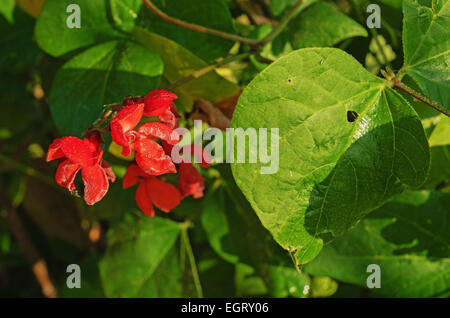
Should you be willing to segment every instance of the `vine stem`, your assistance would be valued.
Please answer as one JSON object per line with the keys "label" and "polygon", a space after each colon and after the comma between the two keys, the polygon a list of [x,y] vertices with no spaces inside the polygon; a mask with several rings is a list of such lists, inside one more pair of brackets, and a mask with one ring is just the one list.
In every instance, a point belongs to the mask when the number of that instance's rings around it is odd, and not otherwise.
{"label": "vine stem", "polygon": [[185,248],[188,256],[191,269],[194,282],[198,298],[203,298],[203,293],[201,284],[198,271],[196,264],[195,258],[189,238],[188,233],[188,226],[184,226],[181,230],[181,234],[182,238],[185,243]]}
{"label": "vine stem", "polygon": [[408,94],[418,100],[424,103],[449,117],[450,117],[450,111],[442,107],[433,101],[423,96],[406,85],[398,79],[394,77],[391,80],[394,86],[394,88],[396,88]]}
{"label": "vine stem", "polygon": [[162,19],[170,23],[189,29],[199,32],[214,35],[223,38],[235,41],[249,45],[253,47],[258,46],[258,41],[251,40],[249,39],[232,34],[212,29],[206,27],[191,23],[180,20],[169,16],[156,7],[150,0],[143,0],[143,1],[147,8]]}
{"label": "vine stem", "polygon": [[264,39],[257,41],[232,34],[220,31],[180,20],[169,16],[156,7],[150,0],[143,0],[143,2],[147,8],[159,17],[167,22],[192,30],[203,33],[214,35],[223,38],[246,44],[255,49],[256,49],[270,42],[281,33],[293,17],[295,17],[304,1],[305,0],[298,0],[290,10],[286,14],[281,20],[279,24],[275,27],[273,31],[267,35]]}
{"label": "vine stem", "polygon": [[302,273],[298,263],[297,262],[295,258],[295,253],[291,251],[288,251],[289,254],[294,266],[296,269],[297,272],[301,277]]}
{"label": "vine stem", "polygon": [[279,24],[274,28],[272,32],[268,34],[265,38],[258,42],[257,47],[262,46],[270,42],[278,36],[284,29],[293,17],[294,17],[298,14],[300,10],[299,10],[304,1],[305,0],[298,0],[295,4],[286,14],[281,20]]}

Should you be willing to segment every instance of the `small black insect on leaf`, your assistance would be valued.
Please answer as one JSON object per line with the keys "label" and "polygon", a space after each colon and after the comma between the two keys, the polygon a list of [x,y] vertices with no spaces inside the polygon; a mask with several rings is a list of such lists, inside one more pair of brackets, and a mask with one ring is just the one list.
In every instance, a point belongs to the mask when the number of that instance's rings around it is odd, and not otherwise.
{"label": "small black insect on leaf", "polygon": [[354,122],[358,117],[359,116],[358,113],[352,110],[348,110],[350,111],[347,111],[347,121],[350,122]]}

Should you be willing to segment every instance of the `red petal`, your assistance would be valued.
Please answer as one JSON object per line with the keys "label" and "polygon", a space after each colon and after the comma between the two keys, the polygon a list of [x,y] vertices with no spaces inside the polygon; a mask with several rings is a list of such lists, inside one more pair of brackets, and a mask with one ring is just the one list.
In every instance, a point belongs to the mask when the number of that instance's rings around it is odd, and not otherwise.
{"label": "red petal", "polygon": [[139,166],[142,170],[148,174],[153,175],[159,175],[172,172],[175,173],[176,169],[174,164],[169,156],[165,155],[164,149],[157,143],[149,139],[141,138],[135,143],[136,157],[136,161]]}
{"label": "red petal", "polygon": [[152,202],[160,209],[165,212],[168,212],[178,206],[181,200],[181,195],[179,191],[176,187],[171,184],[167,183],[156,178],[153,178],[146,180],[146,186],[149,192]]}
{"label": "red petal", "polygon": [[70,191],[76,190],[75,189],[74,180],[78,171],[80,170],[81,166],[78,164],[72,162],[68,159],[65,159],[60,162],[57,169],[55,177],[56,182],[60,185],[66,188]]}
{"label": "red petal", "polygon": [[123,149],[121,154],[125,157],[127,157],[131,155],[132,150],[130,146],[131,145],[127,145],[123,146]]}
{"label": "red petal", "polygon": [[175,114],[169,109],[168,109],[163,113],[158,116],[158,117],[160,121],[168,126],[173,129],[173,128],[177,128],[179,123],[175,116]]}
{"label": "red petal", "polygon": [[68,136],[70,137],[65,137],[62,141],[61,149],[65,156],[73,162],[81,165],[82,166],[93,166],[99,163],[103,153],[99,143],[95,141],[85,138],[82,140],[76,137]]}
{"label": "red petal", "polygon": [[81,170],[82,174],[82,178],[84,182],[84,197],[85,201],[88,205],[92,205],[96,203],[102,199],[106,194],[108,190],[109,186],[108,178],[104,169],[100,165],[96,165],[91,167],[83,167]]}
{"label": "red petal", "polygon": [[62,146],[63,140],[67,137],[63,137],[61,138],[55,139],[51,145],[49,146],[46,158],[47,163],[48,162],[57,159],[65,157],[65,156],[61,148]]}
{"label": "red petal", "polygon": [[156,122],[152,122],[142,125],[138,130],[138,132],[152,139],[159,139],[163,140],[172,145],[177,144],[180,138],[179,134],[165,124]]}
{"label": "red petal", "polygon": [[146,178],[151,177],[143,171],[140,167],[135,164],[131,164],[128,168],[122,180],[122,184],[124,189],[134,186],[135,184],[139,182],[140,178]]}
{"label": "red petal", "polygon": [[181,117],[178,112],[176,107],[174,103],[173,102],[170,106],[169,110],[174,114],[174,116],[178,118]]}
{"label": "red petal", "polygon": [[100,164],[103,169],[104,169],[108,179],[109,180],[112,182],[115,182],[116,178],[116,177],[112,168],[105,160],[102,160]]}
{"label": "red petal", "polygon": [[190,163],[185,163],[181,162],[179,166],[179,174],[178,187],[183,197],[191,195],[195,198],[203,197],[204,183],[204,178],[200,176],[200,175],[193,165]]}
{"label": "red petal", "polygon": [[152,217],[155,215],[152,202],[150,198],[150,195],[146,184],[148,180],[143,180],[139,185],[135,195],[135,199],[139,208],[141,209],[144,214],[150,217]]}
{"label": "red petal", "polygon": [[144,100],[145,104],[144,116],[158,116],[165,112],[168,108],[169,109],[174,100],[177,99],[177,95],[171,92],[163,90],[154,90],[147,94]]}
{"label": "red petal", "polygon": [[141,119],[143,114],[144,106],[143,104],[137,104],[124,107],[111,121],[110,126],[111,134],[113,141],[122,146],[128,146],[128,141],[125,135],[130,130],[134,129]]}

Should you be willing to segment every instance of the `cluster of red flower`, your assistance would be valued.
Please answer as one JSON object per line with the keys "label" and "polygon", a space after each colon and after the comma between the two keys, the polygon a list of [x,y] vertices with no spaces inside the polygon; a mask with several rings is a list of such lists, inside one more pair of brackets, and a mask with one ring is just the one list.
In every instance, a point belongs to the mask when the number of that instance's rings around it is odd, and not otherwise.
{"label": "cluster of red flower", "polygon": [[[177,97],[174,93],[162,90],[151,91],[145,98],[128,98],[123,103],[123,107],[111,121],[109,126],[113,141],[123,147],[122,155],[129,156],[134,149],[136,153],[135,160],[129,167],[123,179],[123,188],[128,188],[139,183],[135,198],[140,209],[148,216],[154,216],[153,204],[163,211],[168,212],[177,206],[184,197],[191,195],[195,198],[203,197],[204,180],[190,162],[181,162],[178,166],[179,174],[178,187],[164,181],[160,176],[167,173],[176,173],[177,169],[170,156],[173,146],[179,142],[181,137],[174,129],[178,126],[178,114],[173,102]],[[109,187],[109,181],[114,182],[115,176],[110,166],[102,159],[103,153],[100,143],[103,138],[98,130],[93,130],[83,139],[70,136],[56,139],[49,147],[46,160],[61,159],[56,174],[56,182],[71,191],[75,190],[74,179],[80,169],[84,185],[84,198],[86,203],[91,205],[101,200],[107,192]],[[143,116],[158,116],[159,122],[145,123],[135,130]],[[201,167],[209,167],[206,158],[202,158]],[[154,139],[160,139],[161,145],[157,143]]]}

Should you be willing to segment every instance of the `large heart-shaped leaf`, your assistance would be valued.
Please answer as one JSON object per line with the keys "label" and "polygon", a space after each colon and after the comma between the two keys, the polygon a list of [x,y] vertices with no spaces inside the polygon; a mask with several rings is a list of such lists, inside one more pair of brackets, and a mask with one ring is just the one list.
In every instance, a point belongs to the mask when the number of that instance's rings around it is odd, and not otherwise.
{"label": "large heart-shaped leaf", "polygon": [[425,93],[433,100],[450,111],[450,2],[447,0],[420,1],[416,0],[403,0],[404,25],[403,32],[404,56],[404,64],[402,71],[411,76]]}
{"label": "large heart-shaped leaf", "polygon": [[368,264],[376,264],[380,266],[381,274],[381,288],[374,291],[386,296],[397,297],[425,297],[436,296],[449,290],[450,286],[450,235],[450,224],[448,220],[450,216],[450,195],[439,192],[419,191],[415,192],[405,192],[374,212],[356,227],[337,239],[324,249],[317,259],[304,267],[306,271],[314,275],[323,275],[330,276],[345,282],[356,284],[366,287],[366,280],[369,275],[366,271]]}
{"label": "large heart-shaped leaf", "polygon": [[[201,33],[168,23],[149,11],[147,8],[143,7],[141,11],[141,19],[148,30],[168,38],[181,45],[205,61],[209,62],[212,60],[226,55],[233,45],[233,41],[227,40],[219,37]],[[234,33],[233,20],[226,3],[222,0],[154,0],[151,2],[169,16],[180,19],[184,21],[200,25],[213,29],[230,33]]]}
{"label": "large heart-shaped leaf", "polygon": [[[182,291],[179,285],[181,274],[179,270],[177,255],[173,247],[178,237],[181,227],[172,221],[158,217],[133,219],[132,215],[128,215],[128,219],[118,224],[108,232],[108,247],[100,265],[100,271],[103,289],[107,297],[163,297],[174,296]],[[173,273],[167,272],[174,269]]]}
{"label": "large heart-shaped leaf", "polygon": [[[37,42],[42,49],[51,55],[56,56],[60,56],[75,50],[115,39],[127,37],[127,31],[131,31],[140,8],[143,1],[133,0],[113,0],[103,1],[81,0],[47,0],[37,21],[35,32]],[[72,11],[67,12],[67,8],[72,4],[78,5],[80,9],[80,28],[69,28],[67,24],[67,18],[75,13]]]}
{"label": "large heart-shaped leaf", "polygon": [[120,102],[128,95],[141,96],[158,87],[163,70],[163,63],[156,54],[139,45],[130,42],[126,43],[111,41],[91,48],[78,55],[68,62],[57,72],[51,89],[50,100],[51,111],[56,124],[63,135],[80,135],[84,129],[94,122],[99,117],[104,105]]}
{"label": "large heart-shaped leaf", "polygon": [[243,92],[233,117],[232,128],[268,128],[268,144],[272,138],[270,128],[279,128],[279,147],[271,145],[269,151],[279,151],[279,171],[273,174],[261,174],[261,167],[269,164],[233,163],[232,168],[237,183],[255,210],[263,224],[281,246],[293,252],[300,263],[304,263],[314,258],[322,248],[324,235],[328,233],[335,235],[341,234],[367,214],[403,189],[403,185],[418,187],[425,181],[429,165],[429,150],[426,138],[418,116],[406,101],[381,79],[369,73],[352,57],[339,49],[325,48],[314,48],[295,51],[281,58],[260,73]]}

